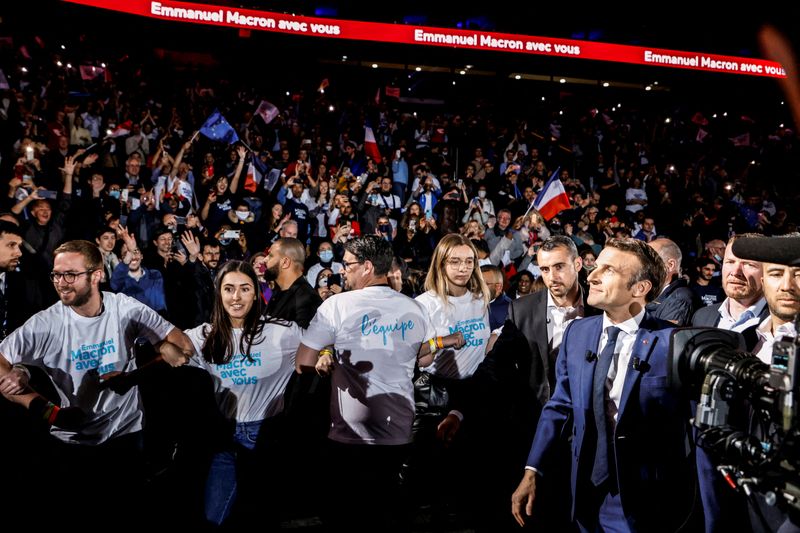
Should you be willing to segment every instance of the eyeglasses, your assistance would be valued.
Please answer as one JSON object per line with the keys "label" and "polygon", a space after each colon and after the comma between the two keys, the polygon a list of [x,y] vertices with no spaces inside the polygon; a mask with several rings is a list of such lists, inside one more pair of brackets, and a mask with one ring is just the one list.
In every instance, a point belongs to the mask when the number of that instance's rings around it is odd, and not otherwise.
{"label": "eyeglasses", "polygon": [[460,268],[463,264],[468,268],[474,268],[475,262],[474,258],[461,259],[457,258],[451,258],[446,261],[447,265],[453,268]]}
{"label": "eyeglasses", "polygon": [[363,261],[357,261],[347,262],[343,261],[342,263],[344,267],[346,270],[350,270],[350,267],[353,265],[359,264],[363,264]]}
{"label": "eyeglasses", "polygon": [[78,276],[91,273],[97,269],[92,269],[82,272],[51,272],[49,275],[49,279],[54,283],[56,283],[63,279],[66,283],[71,284],[75,282]]}

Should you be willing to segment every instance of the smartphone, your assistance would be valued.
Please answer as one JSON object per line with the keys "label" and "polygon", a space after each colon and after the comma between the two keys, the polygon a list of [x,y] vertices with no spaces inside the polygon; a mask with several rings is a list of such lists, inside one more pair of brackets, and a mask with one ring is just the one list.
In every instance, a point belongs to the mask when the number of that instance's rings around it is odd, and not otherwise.
{"label": "smartphone", "polygon": [[458,187],[462,187],[463,185],[463,179],[458,179],[457,182]]}
{"label": "smartphone", "polygon": [[401,154],[401,150],[397,149],[399,150],[396,150],[396,159],[399,159]]}
{"label": "smartphone", "polygon": [[417,222],[415,219],[413,219],[409,221],[409,229],[414,230],[416,230]]}
{"label": "smartphone", "polygon": [[23,175],[22,178],[23,184],[29,186],[31,185],[33,181],[33,177],[30,175]]}
{"label": "smartphone", "polygon": [[34,148],[30,146],[25,147],[26,155],[26,160],[31,162],[34,158]]}
{"label": "smartphone", "polygon": [[[186,217],[182,217],[176,216],[175,219],[177,225],[185,225],[187,221]],[[126,192],[128,191],[123,191]]]}
{"label": "smartphone", "polygon": [[341,276],[340,274],[333,274],[327,278],[327,282],[328,286],[335,285],[341,286],[342,285]]}
{"label": "smartphone", "polygon": [[122,202],[127,202],[129,197],[129,190],[126,188],[121,191],[121,193],[120,197]]}
{"label": "smartphone", "polygon": [[140,207],[141,203],[140,199],[136,198],[131,198],[131,209],[134,210],[139,208]]}
{"label": "smartphone", "polygon": [[228,239],[238,239],[240,236],[240,230],[227,230],[221,235],[221,239],[227,240]]}
{"label": "smartphone", "polygon": [[57,191],[44,190],[40,190],[36,192],[38,193],[37,194],[40,198],[53,200],[57,199],[58,194]]}

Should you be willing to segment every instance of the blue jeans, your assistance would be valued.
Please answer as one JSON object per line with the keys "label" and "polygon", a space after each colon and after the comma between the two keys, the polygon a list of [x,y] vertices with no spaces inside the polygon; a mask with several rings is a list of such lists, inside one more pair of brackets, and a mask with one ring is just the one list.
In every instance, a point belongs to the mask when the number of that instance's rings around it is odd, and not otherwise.
{"label": "blue jeans", "polygon": [[236,423],[232,446],[227,450],[215,454],[212,459],[205,490],[205,516],[208,521],[219,526],[227,519],[236,500],[242,474],[246,475],[247,468],[242,465],[254,452],[263,421]]}

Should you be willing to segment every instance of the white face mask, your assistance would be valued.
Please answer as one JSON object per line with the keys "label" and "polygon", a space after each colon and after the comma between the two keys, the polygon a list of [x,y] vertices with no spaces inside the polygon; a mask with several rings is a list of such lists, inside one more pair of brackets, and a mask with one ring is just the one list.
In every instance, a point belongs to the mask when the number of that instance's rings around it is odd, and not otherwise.
{"label": "white face mask", "polygon": [[235,211],[236,216],[240,221],[244,221],[250,216],[250,212],[248,211]]}
{"label": "white face mask", "polygon": [[486,190],[479,190],[478,192],[478,196],[481,198],[485,198],[486,196]]}

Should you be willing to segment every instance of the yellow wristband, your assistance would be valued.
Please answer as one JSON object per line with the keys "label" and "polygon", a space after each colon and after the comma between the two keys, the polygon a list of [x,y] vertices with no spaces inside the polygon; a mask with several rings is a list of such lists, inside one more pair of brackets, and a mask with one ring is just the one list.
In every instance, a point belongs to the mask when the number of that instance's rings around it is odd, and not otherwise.
{"label": "yellow wristband", "polygon": [[431,354],[435,354],[438,349],[437,346],[435,338],[431,338],[428,342],[430,349]]}
{"label": "yellow wristband", "polygon": [[324,349],[319,352],[319,356],[317,357],[321,357],[325,355],[333,356],[333,352],[329,349]]}

